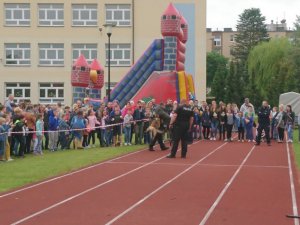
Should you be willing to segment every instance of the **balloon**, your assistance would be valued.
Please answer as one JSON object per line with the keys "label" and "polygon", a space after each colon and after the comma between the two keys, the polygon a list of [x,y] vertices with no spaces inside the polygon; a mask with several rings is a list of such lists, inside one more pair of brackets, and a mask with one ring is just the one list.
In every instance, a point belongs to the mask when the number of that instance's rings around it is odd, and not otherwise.
{"label": "balloon", "polygon": [[98,78],[97,71],[95,70],[90,70],[90,78],[95,85],[97,82],[97,76]]}

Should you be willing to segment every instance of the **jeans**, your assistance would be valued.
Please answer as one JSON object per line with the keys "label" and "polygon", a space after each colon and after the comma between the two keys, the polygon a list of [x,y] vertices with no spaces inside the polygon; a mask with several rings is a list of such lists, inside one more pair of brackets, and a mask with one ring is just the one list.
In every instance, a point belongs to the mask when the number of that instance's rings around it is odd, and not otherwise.
{"label": "jeans", "polygon": [[289,140],[293,140],[293,125],[291,124],[287,124],[287,128],[288,138]]}
{"label": "jeans", "polygon": [[218,122],[212,122],[211,125],[211,137],[216,138],[218,130]]}
{"label": "jeans", "polygon": [[14,136],[14,152],[15,156],[23,156],[24,154],[25,149],[25,145],[26,137],[25,136],[21,136],[17,135],[19,136]]}
{"label": "jeans", "polygon": [[125,143],[130,143],[131,131],[131,125],[130,127],[124,126],[124,133]]}
{"label": "jeans", "polygon": [[143,124],[142,122],[138,122],[135,126],[135,144],[142,144],[143,132]]}
{"label": "jeans", "polygon": [[53,131],[49,132],[49,146],[50,144],[49,149],[52,150],[57,150],[58,136],[59,135],[58,131]]}
{"label": "jeans", "polygon": [[101,129],[101,135],[102,143],[105,143],[107,147],[108,145],[109,147],[110,142],[109,144],[109,135],[106,129]]}
{"label": "jeans", "polygon": [[0,158],[2,159],[4,156],[5,145],[6,141],[2,140],[4,141],[0,141]]}
{"label": "jeans", "polygon": [[37,145],[35,146],[34,153],[42,153],[42,142],[43,136],[37,136]]}

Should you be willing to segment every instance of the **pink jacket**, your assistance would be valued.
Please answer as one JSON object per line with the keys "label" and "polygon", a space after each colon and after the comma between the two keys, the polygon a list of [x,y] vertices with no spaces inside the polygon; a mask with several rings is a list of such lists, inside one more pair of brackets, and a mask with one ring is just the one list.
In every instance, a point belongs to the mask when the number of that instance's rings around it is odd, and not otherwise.
{"label": "pink jacket", "polygon": [[96,123],[98,125],[100,125],[100,123],[97,119],[95,115],[93,116],[88,116],[88,126],[92,129],[90,130],[95,130]]}

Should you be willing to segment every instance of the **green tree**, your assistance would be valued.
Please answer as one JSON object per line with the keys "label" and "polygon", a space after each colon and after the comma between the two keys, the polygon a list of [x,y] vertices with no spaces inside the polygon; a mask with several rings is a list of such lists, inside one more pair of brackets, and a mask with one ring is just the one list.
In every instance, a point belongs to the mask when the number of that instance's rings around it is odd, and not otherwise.
{"label": "green tree", "polygon": [[227,103],[232,103],[234,100],[234,94],[236,86],[235,83],[235,72],[236,74],[235,64],[232,60],[229,65],[229,72],[225,82],[225,96],[224,101]]}
{"label": "green tree", "polygon": [[249,87],[248,92],[252,95],[251,97],[256,98],[260,100],[258,103],[264,98],[264,99],[268,100],[271,105],[277,105],[278,103],[279,95],[284,92],[285,86],[287,82],[287,75],[295,76],[291,73],[292,69],[292,64],[291,60],[288,56],[292,48],[291,44],[285,37],[280,39],[274,39],[269,42],[263,43],[255,47],[251,52],[248,59],[248,72],[250,77],[249,82]]}
{"label": "green tree", "polygon": [[235,36],[235,45],[233,49],[233,54],[236,60],[242,61],[240,63],[245,63],[251,50],[257,45],[263,41],[269,40],[269,38],[266,27],[265,21],[265,17],[261,15],[260,9],[256,8],[245,9],[241,15],[239,15],[239,19],[237,25],[237,33]]}
{"label": "green tree", "polygon": [[226,91],[225,89],[226,83],[226,79],[228,72],[227,66],[223,64],[219,64],[215,74],[214,77],[212,85],[212,93],[211,91],[212,96],[214,96],[217,101],[218,102],[222,100],[223,102]]}
{"label": "green tree", "polygon": [[213,51],[207,54],[207,66],[206,70],[207,78],[207,87],[212,87],[213,82],[214,78],[214,77],[219,66],[220,65],[224,67],[226,67],[227,61],[227,59],[223,56],[218,53]]}

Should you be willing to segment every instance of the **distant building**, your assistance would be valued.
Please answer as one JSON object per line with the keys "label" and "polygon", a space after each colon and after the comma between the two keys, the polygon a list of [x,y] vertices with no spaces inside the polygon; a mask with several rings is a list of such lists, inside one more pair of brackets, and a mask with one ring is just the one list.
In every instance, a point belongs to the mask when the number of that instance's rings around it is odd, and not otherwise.
{"label": "distant building", "polygon": [[[238,33],[231,28],[224,28],[224,30],[218,30],[212,31],[211,27],[207,29],[206,36],[207,34],[206,44],[207,52],[211,52],[214,51],[219,53],[227,58],[232,58],[232,51],[235,41],[235,35]],[[270,37],[271,38],[278,38],[285,37],[292,38],[293,31],[288,29],[287,25],[285,20],[282,20],[280,24],[276,23],[274,24],[271,20],[271,24],[267,24],[267,30]]]}

